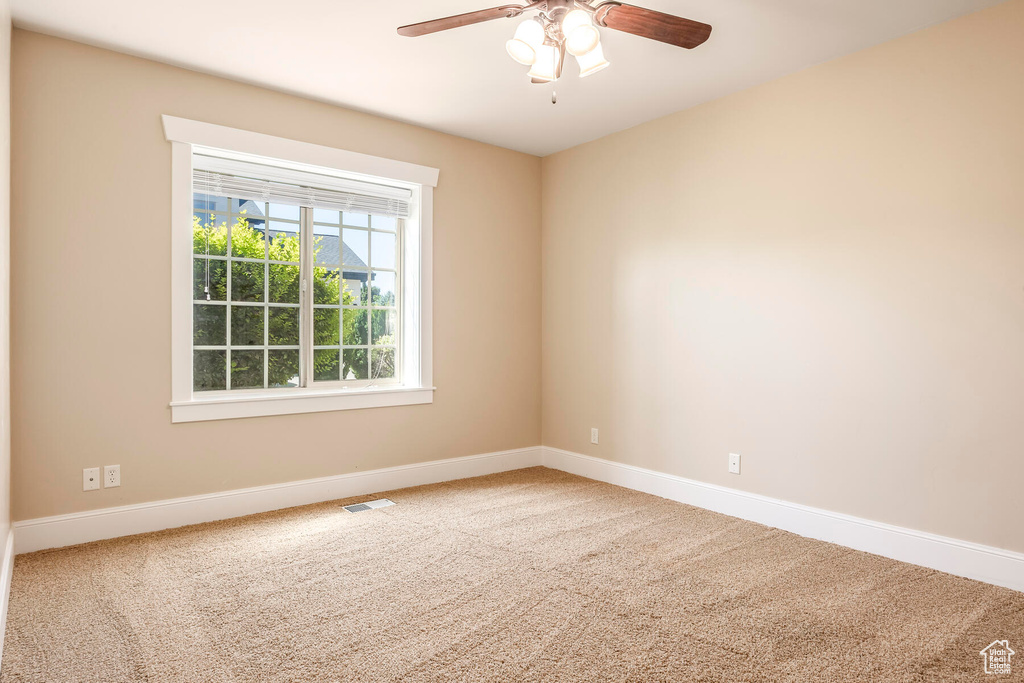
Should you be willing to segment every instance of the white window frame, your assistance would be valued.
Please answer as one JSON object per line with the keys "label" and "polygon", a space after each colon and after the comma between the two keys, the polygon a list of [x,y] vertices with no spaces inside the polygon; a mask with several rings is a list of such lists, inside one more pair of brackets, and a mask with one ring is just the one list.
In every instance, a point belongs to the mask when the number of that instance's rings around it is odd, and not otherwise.
{"label": "white window frame", "polygon": [[[171,247],[172,379],[170,408],[172,423],[433,403],[432,364],[432,233],[433,189],[437,184],[439,169],[166,115],[162,117],[166,139],[171,143]],[[193,314],[192,159],[194,146],[264,157],[336,171],[356,178],[406,187],[412,190],[412,215],[403,222],[400,286],[402,304],[401,382],[369,387],[315,387],[221,392],[211,397],[205,392],[193,392],[192,359]]]}

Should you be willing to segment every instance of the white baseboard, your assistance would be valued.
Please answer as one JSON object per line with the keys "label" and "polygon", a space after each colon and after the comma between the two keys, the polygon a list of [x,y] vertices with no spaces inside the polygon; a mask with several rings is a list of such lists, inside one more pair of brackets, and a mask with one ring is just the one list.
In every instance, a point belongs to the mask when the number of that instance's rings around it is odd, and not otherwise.
{"label": "white baseboard", "polygon": [[[14,554],[182,526],[383,491],[483,475],[541,465],[628,488],[874,554],[1017,590],[1024,591],[1024,554],[868,520],[549,447],[533,447],[273,485],[16,522],[8,537],[0,581],[0,621],[5,617]],[[0,629],[0,654],[3,633]]]}
{"label": "white baseboard", "polygon": [[40,550],[206,522],[389,490],[478,476],[541,465],[541,447],[519,449],[455,458],[307,480],[97,510],[14,522],[14,552],[18,554]]}
{"label": "white baseboard", "polygon": [[901,561],[1017,590],[1024,591],[1024,554],[895,526],[723,487],[549,447],[543,447],[543,464],[548,467],[785,530],[798,534]]}
{"label": "white baseboard", "polygon": [[11,585],[14,560],[14,531],[12,527],[8,532],[0,568],[0,661],[2,661],[3,648]]}

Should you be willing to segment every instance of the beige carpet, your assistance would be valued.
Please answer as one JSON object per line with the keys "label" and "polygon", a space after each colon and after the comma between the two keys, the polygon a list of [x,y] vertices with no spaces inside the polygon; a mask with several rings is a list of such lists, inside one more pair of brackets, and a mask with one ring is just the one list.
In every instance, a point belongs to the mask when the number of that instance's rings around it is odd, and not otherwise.
{"label": "beige carpet", "polygon": [[[1024,595],[855,551],[547,469],[533,469],[385,493],[397,506],[351,515],[332,503],[21,556],[16,561],[0,679],[10,681],[820,681],[1012,680],[1024,673]],[[983,676],[980,650],[996,639],[1007,639],[1019,653],[1013,677]]]}

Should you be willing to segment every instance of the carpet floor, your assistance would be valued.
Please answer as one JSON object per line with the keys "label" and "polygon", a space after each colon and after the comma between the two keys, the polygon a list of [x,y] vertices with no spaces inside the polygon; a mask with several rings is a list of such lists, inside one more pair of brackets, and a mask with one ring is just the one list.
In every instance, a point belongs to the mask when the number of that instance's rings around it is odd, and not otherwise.
{"label": "carpet floor", "polygon": [[[983,674],[981,650],[995,639],[1005,639],[1022,654],[1011,679],[1024,674],[1024,594],[820,542],[744,521],[541,467],[18,556],[16,560],[0,680],[11,681],[678,681],[928,681],[997,679]],[[339,505],[388,496],[398,505],[351,515]]]}

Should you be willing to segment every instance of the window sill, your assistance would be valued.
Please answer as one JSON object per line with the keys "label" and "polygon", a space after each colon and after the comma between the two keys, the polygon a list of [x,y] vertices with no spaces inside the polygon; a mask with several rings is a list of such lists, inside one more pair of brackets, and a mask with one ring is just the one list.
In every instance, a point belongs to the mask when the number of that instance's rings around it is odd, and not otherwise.
{"label": "window sill", "polygon": [[174,402],[170,403],[172,423],[218,420],[278,415],[334,411],[432,403],[434,387],[409,387],[397,386],[388,388],[325,390],[295,389],[284,395],[280,392],[268,393],[255,393],[233,396],[200,397],[187,401]]}

